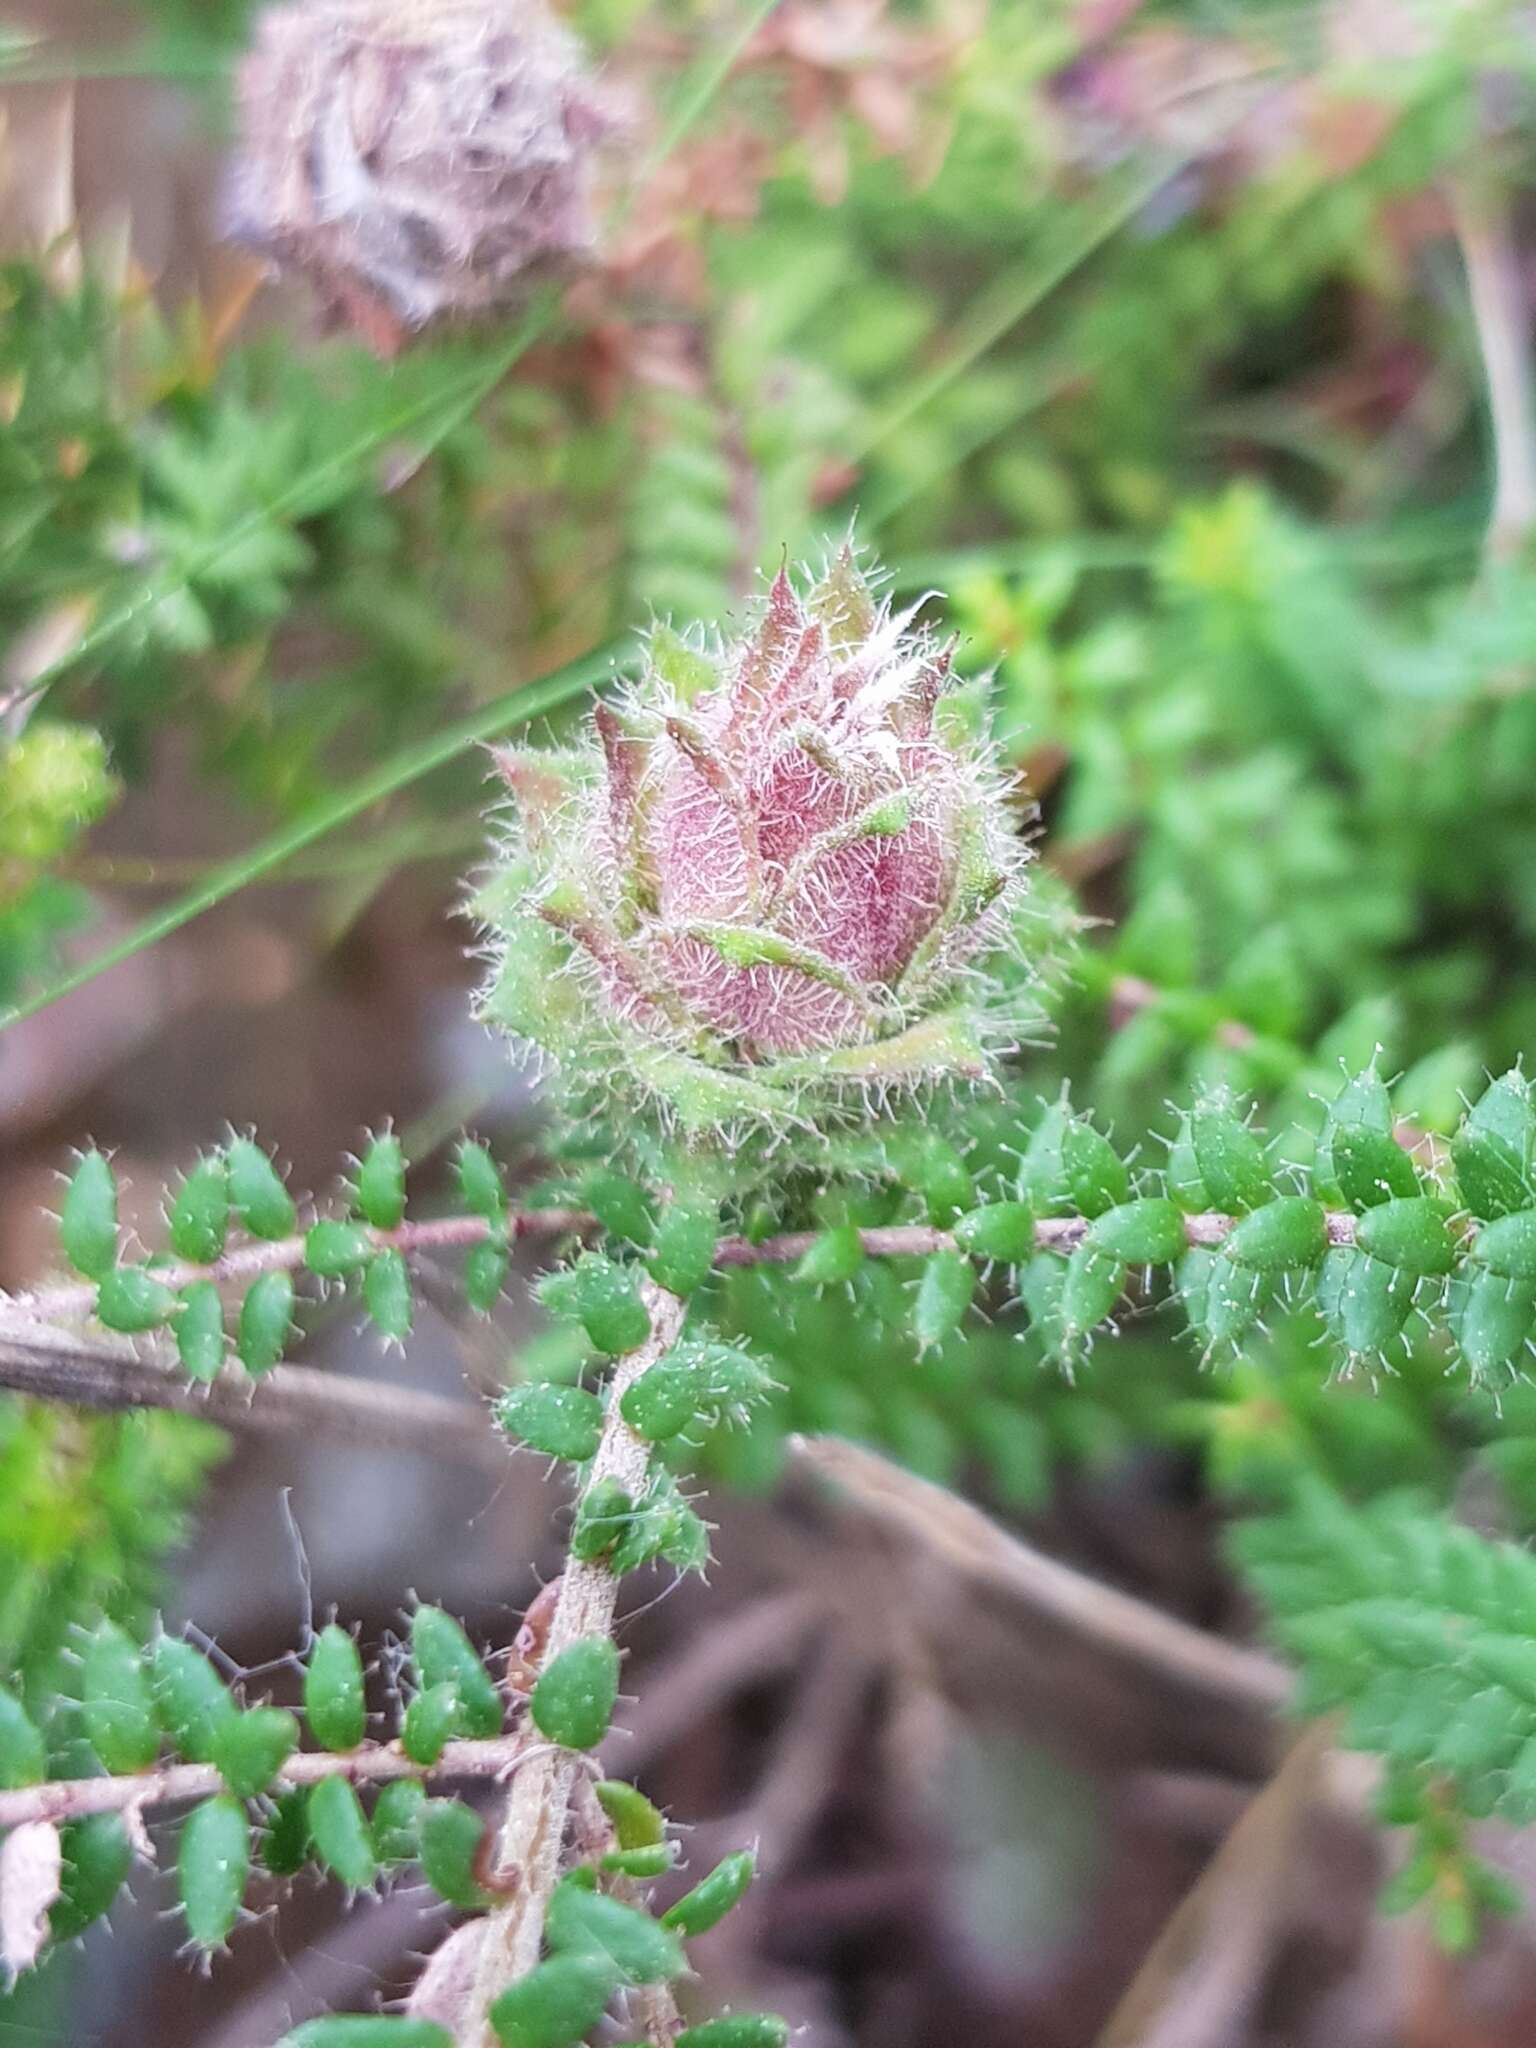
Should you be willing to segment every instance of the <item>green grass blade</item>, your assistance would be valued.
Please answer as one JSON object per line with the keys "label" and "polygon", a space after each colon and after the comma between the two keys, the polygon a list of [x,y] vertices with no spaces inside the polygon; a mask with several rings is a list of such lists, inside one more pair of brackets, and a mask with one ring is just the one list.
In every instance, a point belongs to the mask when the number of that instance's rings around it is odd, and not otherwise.
{"label": "green grass blade", "polygon": [[847,453],[846,460],[859,465],[952,386],[985,354],[1140,211],[1184,166],[1189,157],[1161,153],[1114,182],[1090,202],[1071,210],[1052,238],[1051,244],[996,281],[980,298],[957,330],[953,347],[873,421],[859,442]]}
{"label": "green grass blade", "polygon": [[[746,47],[777,6],[779,0],[754,0],[736,31],[718,50],[708,52],[699,62],[691,78],[684,80],[661,138],[639,167],[635,182],[637,186],[666,161],[701,118]],[[619,220],[627,214],[631,199],[625,198],[616,210]]]}
{"label": "green grass blade", "polygon": [[140,923],[127,937],[0,1016],[0,1031],[40,1011],[153,945],[236,893],[268,875],[281,864],[385,798],[415,782],[475,744],[503,734],[554,709],[605,679],[624,647],[613,642],[485,705],[430,738],[401,750],[252,849],[210,872],[206,879],[162,911]]}

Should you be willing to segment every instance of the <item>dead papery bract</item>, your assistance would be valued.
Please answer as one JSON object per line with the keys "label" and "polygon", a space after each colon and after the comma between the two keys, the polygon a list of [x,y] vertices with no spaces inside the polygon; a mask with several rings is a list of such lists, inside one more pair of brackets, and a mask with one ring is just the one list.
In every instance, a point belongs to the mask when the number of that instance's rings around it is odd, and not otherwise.
{"label": "dead papery bract", "polygon": [[482,316],[517,304],[537,282],[579,266],[595,247],[591,150],[608,123],[574,37],[534,0],[322,0],[267,10],[237,81],[243,141],[228,178],[226,209],[229,233],[306,277],[320,293],[330,317],[353,326],[385,351],[439,318]]}

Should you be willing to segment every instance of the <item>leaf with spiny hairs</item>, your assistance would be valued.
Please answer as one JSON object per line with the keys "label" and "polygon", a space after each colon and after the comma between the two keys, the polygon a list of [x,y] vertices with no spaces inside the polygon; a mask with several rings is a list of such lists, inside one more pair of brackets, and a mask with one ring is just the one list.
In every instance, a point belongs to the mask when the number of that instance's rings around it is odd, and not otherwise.
{"label": "leaf with spiny hairs", "polygon": [[357,1206],[367,1223],[377,1230],[391,1231],[397,1229],[403,1220],[406,1204],[406,1163],[401,1142],[393,1132],[385,1131],[372,1139],[360,1162],[357,1178]]}
{"label": "leaf with spiny hairs", "polygon": [[411,1656],[418,1683],[424,1691],[446,1682],[456,1688],[466,1734],[486,1740],[501,1733],[506,1705],[497,1685],[460,1624],[440,1608],[425,1603],[417,1607],[411,1620]]}
{"label": "leaf with spiny hairs", "polygon": [[117,1187],[114,1172],[105,1156],[94,1147],[81,1157],[67,1185],[60,1214],[60,1241],[66,1258],[75,1269],[87,1277],[100,1280],[112,1267],[116,1257],[118,1229]]}
{"label": "leaf with spiny hairs", "polygon": [[591,1636],[571,1644],[550,1661],[540,1675],[531,1698],[531,1713],[537,1727],[548,1739],[574,1751],[595,1748],[606,1734],[617,1698],[619,1670],[618,1651],[607,1636]]}
{"label": "leaf with spiny hairs", "polygon": [[259,1378],[280,1363],[292,1334],[295,1291],[291,1273],[281,1269],[260,1275],[246,1292],[238,1318],[236,1352],[247,1374]]}
{"label": "leaf with spiny hairs", "polygon": [[213,1155],[201,1159],[187,1175],[172,1207],[169,1226],[170,1242],[177,1257],[196,1264],[211,1264],[222,1255],[227,1237],[230,1208],[227,1164],[221,1156]]}
{"label": "leaf with spiny hairs", "polygon": [[246,1229],[259,1238],[273,1242],[293,1234],[297,1219],[295,1205],[270,1157],[249,1137],[235,1137],[225,1150],[229,1202]]}
{"label": "leaf with spiny hairs", "polygon": [[1517,1067],[1491,1083],[1467,1115],[1452,1144],[1452,1158],[1462,1196],[1474,1216],[1491,1221],[1536,1204],[1536,1110],[1529,1081]]}
{"label": "leaf with spiny hairs", "polygon": [[180,1899],[192,1940],[205,1949],[222,1947],[240,1912],[250,1865],[250,1828],[244,1805],[230,1793],[212,1797],[193,1807],[182,1824],[177,1863]]}
{"label": "leaf with spiny hairs", "polygon": [[303,1686],[305,1711],[312,1733],[323,1748],[334,1753],[347,1753],[362,1744],[366,1731],[366,1708],[364,1670],[358,1646],[351,1633],[333,1621],[319,1632],[311,1646],[306,1663]]}

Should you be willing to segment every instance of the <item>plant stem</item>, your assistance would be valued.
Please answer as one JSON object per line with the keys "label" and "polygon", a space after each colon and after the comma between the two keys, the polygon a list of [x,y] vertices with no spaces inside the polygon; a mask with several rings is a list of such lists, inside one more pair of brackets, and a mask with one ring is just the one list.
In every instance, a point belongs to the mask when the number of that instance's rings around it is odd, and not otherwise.
{"label": "plant stem", "polygon": [[[92,1285],[72,1285],[0,1301],[0,1389],[96,1410],[163,1409],[188,1413],[233,1428],[272,1434],[321,1431],[364,1448],[417,1450],[499,1470],[500,1450],[475,1407],[445,1397],[285,1364],[256,1381],[231,1364],[208,1386],[188,1380],[169,1344],[59,1326],[87,1314],[95,1297]],[[580,1231],[593,1221],[579,1211],[529,1211],[494,1225],[479,1217],[442,1219],[371,1234],[376,1242],[408,1252],[481,1242],[495,1231],[517,1236]],[[297,1237],[240,1248],[212,1267],[173,1266],[157,1269],[173,1286],[205,1276],[228,1282],[303,1263],[304,1239]],[[919,1257],[958,1247],[950,1230],[907,1223],[861,1230],[863,1251],[870,1257]],[[817,1232],[788,1232],[757,1242],[739,1236],[722,1240],[715,1256],[719,1268],[794,1263],[817,1241]],[[1070,1255],[1092,1226],[1080,1215],[1036,1219],[1032,1236],[1036,1248]],[[1184,1217],[1185,1240],[1192,1246],[1217,1246],[1232,1232],[1238,1218],[1207,1211]],[[1353,1244],[1356,1219],[1349,1211],[1329,1211],[1324,1221],[1330,1246]]]}
{"label": "plant stem", "polygon": [[[586,1764],[582,1754],[553,1745],[530,1756],[512,1782],[497,1839],[493,1872],[512,1886],[504,1902],[490,1916],[479,1956],[476,1980],[459,2032],[460,2048],[495,2048],[487,2014],[498,1995],[538,1963],[547,1905],[561,1874],[565,1839],[575,1786]],[[590,1481],[613,1478],[634,1498],[644,1490],[653,1448],[624,1422],[619,1406],[625,1391],[676,1343],[687,1310],[682,1300],[651,1282],[643,1288],[651,1326],[647,1342],[619,1360],[609,1383],[603,1433],[590,1470]],[[548,1662],[579,1640],[612,1633],[619,1581],[605,1561],[570,1558],[567,1564],[545,1654]]]}
{"label": "plant stem", "polygon": [[[479,1216],[454,1216],[404,1224],[393,1230],[364,1229],[374,1249],[397,1249],[408,1254],[471,1247],[493,1236],[505,1236],[510,1243],[528,1238],[558,1237],[590,1228],[594,1219],[585,1212],[561,1208],[514,1211],[495,1222]],[[174,1290],[208,1278],[219,1284],[238,1284],[276,1270],[297,1270],[306,1263],[306,1235],[301,1232],[281,1239],[246,1243],[209,1264],[175,1261],[155,1265],[155,1277]],[[51,1320],[90,1312],[96,1299],[96,1284],[82,1281],[12,1297],[0,1296],[0,1308],[8,1307],[39,1320]]]}
{"label": "plant stem", "polygon": [[180,1412],[240,1431],[277,1436],[316,1435],[360,1449],[420,1453],[503,1474],[506,1454],[475,1403],[301,1366],[282,1365],[257,1381],[230,1365],[208,1386],[189,1379],[170,1344],[60,1329],[0,1304],[0,1390],[106,1413],[140,1409]]}
{"label": "plant stem", "polygon": [[1518,256],[1511,233],[1507,207],[1491,192],[1464,181],[1452,188],[1452,203],[1487,389],[1495,473],[1493,501],[1483,550],[1488,563],[1507,561],[1518,554],[1536,526],[1536,393],[1532,386],[1530,323]]}
{"label": "plant stem", "polygon": [[[0,1830],[39,1820],[58,1822],[106,1812],[123,1812],[211,1796],[224,1791],[224,1782],[216,1766],[182,1763],[134,1774],[45,1782],[0,1792]],[[511,1769],[530,1746],[522,1732],[490,1739],[449,1741],[435,1764],[427,1768],[411,1760],[396,1743],[369,1743],[349,1753],[307,1752],[292,1755],[273,1781],[279,1789],[313,1784],[327,1777],[340,1776],[356,1783],[382,1783],[409,1777],[449,1780],[498,1778]]]}
{"label": "plant stem", "polygon": [[[515,1212],[495,1223],[477,1216],[440,1218],[365,1233],[373,1247],[412,1253],[473,1246],[497,1235],[513,1240],[584,1233],[595,1225],[591,1214],[566,1208]],[[306,1262],[306,1236],[298,1234],[281,1240],[248,1244],[205,1266],[177,1260],[154,1266],[155,1276],[174,1289],[205,1279],[232,1286],[278,1269],[299,1270]],[[81,1281],[10,1297],[0,1293],[0,1386],[6,1340],[36,1342],[38,1327],[90,1314],[96,1298],[96,1283]],[[920,1223],[865,1228],[859,1233],[864,1253],[872,1257],[919,1257],[957,1247],[949,1230]],[[779,1233],[759,1241],[738,1236],[721,1239],[714,1263],[721,1268],[796,1262],[817,1240],[817,1231]],[[1038,1249],[1068,1253],[1077,1248],[1091,1225],[1087,1217],[1067,1216],[1036,1219],[1033,1238]],[[1238,1218],[1208,1211],[1185,1217],[1186,1238],[1191,1246],[1217,1245],[1229,1235]],[[1326,1221],[1330,1244],[1353,1243],[1354,1215],[1349,1212],[1330,1212]],[[130,1347],[122,1356],[137,1356]]]}

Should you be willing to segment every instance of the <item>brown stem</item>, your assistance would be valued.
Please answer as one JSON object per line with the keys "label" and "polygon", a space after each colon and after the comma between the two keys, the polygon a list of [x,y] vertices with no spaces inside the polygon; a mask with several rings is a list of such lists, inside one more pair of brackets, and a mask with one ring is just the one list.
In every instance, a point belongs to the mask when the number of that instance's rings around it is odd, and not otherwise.
{"label": "brown stem", "polygon": [[[215,1765],[174,1764],[136,1774],[48,1782],[0,1792],[0,1830],[39,1820],[58,1822],[100,1813],[129,1811],[205,1797],[224,1791],[224,1781]],[[435,1765],[425,1768],[407,1757],[397,1744],[366,1744],[349,1753],[308,1752],[292,1755],[273,1781],[277,1789],[311,1785],[329,1776],[341,1776],[355,1783],[380,1783],[409,1777],[460,1780],[498,1778],[511,1771],[530,1746],[527,1735],[521,1733],[484,1740],[450,1740]]]}
{"label": "brown stem", "polygon": [[208,1386],[189,1380],[170,1345],[149,1340],[63,1330],[0,1301],[0,1387],[28,1396],[106,1412],[154,1408],[189,1414],[239,1431],[281,1436],[321,1434],[361,1449],[425,1453],[492,1472],[504,1472],[506,1457],[477,1404],[300,1366],[282,1365],[257,1381],[230,1365]]}
{"label": "brown stem", "polygon": [[[586,1761],[581,1754],[553,1745],[532,1754],[512,1783],[497,1838],[493,1872],[510,1886],[503,1902],[490,1916],[472,1991],[458,2035],[460,2048],[495,2048],[487,2014],[497,1995],[538,1963],[546,1909],[559,1878],[574,1791]],[[632,1498],[643,1492],[650,1466],[651,1446],[623,1420],[620,1405],[625,1390],[676,1343],[687,1310],[683,1300],[648,1281],[643,1289],[652,1327],[646,1343],[619,1360],[609,1384],[605,1422],[589,1480],[615,1479]],[[567,1562],[546,1652],[549,1661],[578,1641],[612,1633],[619,1581],[604,1560],[571,1559]]]}

